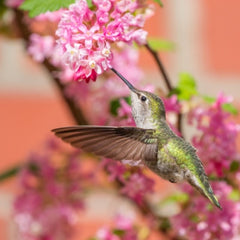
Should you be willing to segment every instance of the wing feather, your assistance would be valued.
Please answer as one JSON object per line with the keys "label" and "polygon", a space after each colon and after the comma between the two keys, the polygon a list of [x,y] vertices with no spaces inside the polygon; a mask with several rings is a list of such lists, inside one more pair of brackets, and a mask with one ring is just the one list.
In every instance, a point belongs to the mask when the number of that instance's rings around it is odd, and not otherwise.
{"label": "wing feather", "polygon": [[71,127],[67,127],[54,129],[52,131],[59,137],[64,141],[69,143],[75,147],[80,148],[86,151],[94,153],[98,155],[103,156],[117,160],[142,160],[147,159],[156,160],[157,144],[157,139],[154,135],[155,130],[151,129],[145,129],[133,127],[117,127],[95,126],[75,126]]}

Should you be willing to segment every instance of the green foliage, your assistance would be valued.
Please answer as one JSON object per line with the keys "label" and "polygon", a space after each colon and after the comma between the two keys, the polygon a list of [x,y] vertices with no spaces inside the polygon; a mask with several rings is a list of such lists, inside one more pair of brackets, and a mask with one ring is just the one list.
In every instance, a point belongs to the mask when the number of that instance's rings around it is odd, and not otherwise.
{"label": "green foliage", "polygon": [[3,16],[7,9],[6,5],[4,4],[4,0],[0,0],[0,18]]}
{"label": "green foliage", "polygon": [[166,198],[165,197],[164,201],[161,203],[164,204],[171,202],[184,204],[185,203],[189,200],[189,198],[188,194],[181,192],[179,193],[177,193]]}
{"label": "green foliage", "polygon": [[86,0],[89,8],[92,9],[93,6],[92,1],[93,0]]}
{"label": "green foliage", "polygon": [[113,116],[117,116],[118,114],[118,110],[121,105],[120,103],[120,99],[124,99],[126,103],[130,105],[131,103],[131,98],[129,97],[125,97],[121,98],[117,98],[113,99],[110,103],[110,112]]}
{"label": "green foliage", "polygon": [[[200,217],[198,215],[194,214],[189,217],[192,222],[197,223],[200,221]],[[211,206],[210,203],[209,206]]]}
{"label": "green foliage", "polygon": [[239,201],[240,199],[240,193],[238,189],[233,189],[229,196],[230,199],[234,201]]}
{"label": "green foliage", "polygon": [[[54,11],[58,10],[62,8],[66,8],[71,4],[75,2],[75,0],[49,0],[45,1],[35,0],[25,0],[20,7],[20,9],[27,11],[29,11],[29,15],[30,17],[34,17],[42,13],[44,13],[48,11]],[[92,2],[91,0],[87,0],[88,6],[91,7],[92,7]]]}
{"label": "green foliage", "polygon": [[[238,111],[236,107],[231,103],[226,103],[222,105],[222,109],[225,111],[234,115],[237,115],[238,113]],[[205,101],[210,104],[214,103],[215,101],[216,103],[216,98],[208,96],[202,96],[204,100]]]}
{"label": "green foliage", "polygon": [[174,48],[176,48],[174,43],[167,40],[157,38],[153,38],[151,37],[149,38],[148,39],[148,43],[151,48],[156,51],[172,51],[176,49]]}
{"label": "green foliage", "polygon": [[117,116],[118,110],[121,105],[119,99],[117,98],[118,99],[113,99],[110,103],[110,112],[113,116]]}
{"label": "green foliage", "polygon": [[175,94],[177,95],[179,100],[190,100],[192,96],[196,95],[198,94],[195,79],[188,73],[181,73],[179,76],[179,81],[176,88],[173,89],[170,93],[170,95]]}
{"label": "green foliage", "polygon": [[171,224],[169,219],[167,218],[162,218],[159,228],[162,230],[160,231],[166,232],[171,229]]}
{"label": "green foliage", "polygon": [[113,232],[113,234],[118,236],[121,237],[125,234],[125,231],[121,229],[114,229]]}
{"label": "green foliage", "polygon": [[128,97],[124,97],[125,102],[129,105],[131,105],[131,97],[129,95]]}
{"label": "green foliage", "polygon": [[238,161],[233,161],[230,166],[230,172],[237,172],[239,170],[240,164]]}
{"label": "green foliage", "polygon": [[161,7],[163,7],[164,6],[161,0],[152,0],[155,2]]}
{"label": "green foliage", "polygon": [[216,100],[216,98],[208,96],[202,96],[203,100],[210,104],[214,103]]}
{"label": "green foliage", "polygon": [[234,105],[230,103],[226,103],[222,105],[223,110],[230,113],[234,115],[237,115],[238,113],[238,111]]}

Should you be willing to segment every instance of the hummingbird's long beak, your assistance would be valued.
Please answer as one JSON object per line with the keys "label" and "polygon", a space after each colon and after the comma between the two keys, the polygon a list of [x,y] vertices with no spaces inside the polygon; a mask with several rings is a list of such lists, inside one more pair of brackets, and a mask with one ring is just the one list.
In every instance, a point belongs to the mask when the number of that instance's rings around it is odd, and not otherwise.
{"label": "hummingbird's long beak", "polygon": [[137,89],[125,78],[117,71],[113,68],[111,68],[111,69],[118,77],[122,79],[124,83],[128,86],[131,91],[136,92],[137,92]]}

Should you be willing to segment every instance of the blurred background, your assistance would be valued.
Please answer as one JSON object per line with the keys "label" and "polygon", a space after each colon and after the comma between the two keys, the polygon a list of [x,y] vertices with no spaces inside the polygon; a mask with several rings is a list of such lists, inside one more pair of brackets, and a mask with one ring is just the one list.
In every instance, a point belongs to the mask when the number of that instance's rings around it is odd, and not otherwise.
{"label": "blurred background", "polygon": [[[216,96],[221,90],[227,95],[233,95],[238,102],[240,85],[239,77],[240,71],[240,30],[239,26],[240,18],[239,10],[240,4],[239,0],[233,0],[227,5],[215,0],[210,1],[204,0],[200,1],[184,0],[172,0],[164,2],[164,9],[156,8],[158,13],[146,23],[146,27],[151,37],[160,37],[174,42],[176,46],[175,51],[161,54],[169,75],[173,83],[177,82],[179,72],[190,72],[196,79],[199,91],[207,95]],[[69,125],[73,122],[55,87],[51,82],[47,72],[38,64],[33,62],[27,55],[21,40],[7,39],[0,36],[0,147],[1,151],[0,172],[23,161],[30,151],[39,149],[52,128]],[[0,239],[17,239],[14,232],[14,226],[11,215],[11,207],[14,194],[19,190],[14,179],[0,185]],[[140,63],[145,72],[145,79],[164,88],[164,84],[150,55],[145,50],[141,50]],[[94,209],[90,214],[103,215],[107,213],[100,209],[101,204],[111,211],[118,205],[118,200],[110,198],[100,194],[98,200],[98,208],[90,198],[89,203]],[[101,220],[96,218],[90,223],[82,220],[81,239],[84,239],[85,231],[93,231]],[[165,184],[162,188],[163,192]]]}

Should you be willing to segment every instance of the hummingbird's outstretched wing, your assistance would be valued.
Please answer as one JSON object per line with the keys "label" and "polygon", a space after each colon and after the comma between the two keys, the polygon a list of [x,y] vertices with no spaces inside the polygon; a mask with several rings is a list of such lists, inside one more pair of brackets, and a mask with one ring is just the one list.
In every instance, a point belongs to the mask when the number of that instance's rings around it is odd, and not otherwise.
{"label": "hummingbird's outstretched wing", "polygon": [[114,127],[98,126],[94,126],[80,125],[82,126],[64,127],[51,130],[59,137],[64,141],[69,143],[75,147],[80,148],[88,152],[92,152],[98,155],[117,160],[157,160],[157,138],[154,137],[155,130],[151,129],[145,129],[134,127]]}

